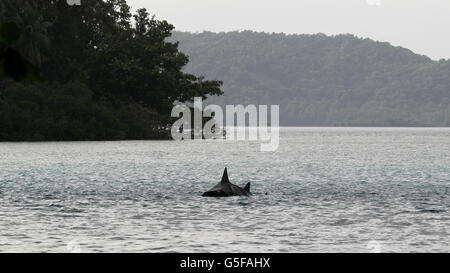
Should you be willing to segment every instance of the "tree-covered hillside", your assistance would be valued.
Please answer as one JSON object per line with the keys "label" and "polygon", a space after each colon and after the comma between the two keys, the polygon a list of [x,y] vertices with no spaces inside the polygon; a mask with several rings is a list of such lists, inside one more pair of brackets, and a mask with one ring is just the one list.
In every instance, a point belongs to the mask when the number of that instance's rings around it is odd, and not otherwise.
{"label": "tree-covered hillside", "polygon": [[280,122],[285,125],[316,126],[348,125],[353,126],[450,126],[450,61],[433,61],[426,57],[415,54],[407,49],[368,39],[363,39],[350,35],[327,36],[322,34],[312,35],[292,35],[259,33],[248,31],[242,32],[218,33],[207,32],[196,34],[175,32],[171,40],[181,41],[179,48],[190,57],[190,62],[185,71],[191,73],[201,73],[208,77],[223,80],[225,96],[214,98],[210,102],[222,104],[280,104]]}

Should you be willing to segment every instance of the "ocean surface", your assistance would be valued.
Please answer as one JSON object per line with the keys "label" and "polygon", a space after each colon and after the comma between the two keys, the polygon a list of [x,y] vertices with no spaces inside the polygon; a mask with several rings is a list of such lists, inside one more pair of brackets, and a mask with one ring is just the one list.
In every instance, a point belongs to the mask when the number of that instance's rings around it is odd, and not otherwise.
{"label": "ocean surface", "polygon": [[[260,152],[260,143],[251,141],[151,141],[93,142],[0,143],[0,252],[450,252],[450,129],[436,128],[281,128],[279,149],[274,152]],[[251,181],[253,195],[249,197],[205,198],[200,195],[220,181],[224,167],[228,167],[229,176],[232,183],[242,186]]]}

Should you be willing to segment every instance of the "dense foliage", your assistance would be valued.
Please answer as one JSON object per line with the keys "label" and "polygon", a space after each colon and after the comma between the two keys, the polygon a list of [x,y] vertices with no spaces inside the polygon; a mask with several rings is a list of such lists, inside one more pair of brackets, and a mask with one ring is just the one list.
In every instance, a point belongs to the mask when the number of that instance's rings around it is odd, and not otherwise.
{"label": "dense foliage", "polygon": [[19,39],[21,35],[21,31],[14,22],[8,22],[6,23],[0,24],[0,81],[7,79],[12,79],[16,81],[21,81],[25,80],[37,82],[37,81],[41,81],[39,69],[35,67],[32,63],[22,56],[12,45]]}
{"label": "dense foliage", "polygon": [[418,55],[406,49],[367,39],[361,39],[351,35],[341,35],[330,37],[322,34],[312,35],[292,35],[245,32],[215,33],[207,32],[195,34],[175,32],[172,39],[180,42],[180,49],[190,55],[190,62],[185,71],[191,73],[205,72],[206,76],[223,80],[225,95],[210,101],[221,104],[280,104],[280,122],[285,125],[326,126],[340,125],[363,126],[450,126],[450,61],[433,61],[426,57]]}
{"label": "dense foliage", "polygon": [[[18,78],[2,72],[0,79],[0,140],[97,140],[120,139],[159,139],[168,137],[167,127],[171,124],[170,111],[175,102],[191,101],[195,95],[205,97],[222,94],[219,81],[207,81],[200,77],[182,72],[182,68],[188,63],[188,57],[178,50],[178,44],[165,41],[170,37],[174,27],[165,21],[156,20],[144,9],[140,9],[133,15],[125,0],[83,0],[81,6],[69,6],[66,0],[43,1],[39,0],[1,0],[0,5],[0,24],[4,25],[10,22],[18,26],[21,34],[12,45],[6,45],[0,38],[0,58],[8,48],[16,51],[41,72],[42,83],[18,82],[2,79],[7,76],[17,81],[30,78],[25,76]],[[0,68],[4,68],[4,60],[0,59]],[[7,70],[12,70],[9,64]]]}

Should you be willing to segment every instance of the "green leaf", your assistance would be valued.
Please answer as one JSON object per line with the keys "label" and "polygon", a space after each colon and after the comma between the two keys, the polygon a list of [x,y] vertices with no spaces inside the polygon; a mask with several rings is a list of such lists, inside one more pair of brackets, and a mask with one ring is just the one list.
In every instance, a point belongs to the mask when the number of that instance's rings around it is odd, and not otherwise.
{"label": "green leaf", "polygon": [[38,68],[34,67],[31,63],[24,58],[15,50],[9,47],[0,57],[0,62],[1,66],[0,71],[0,79],[6,77],[13,79],[15,81],[21,81],[25,80],[34,81],[41,81],[40,73]]}
{"label": "green leaf", "polygon": [[27,61],[26,62],[27,68],[27,72],[25,77],[25,81],[26,80],[33,82],[42,82],[43,80],[40,75],[40,70]]}
{"label": "green leaf", "polygon": [[0,57],[0,80],[4,79],[5,77],[4,62],[3,58]]}
{"label": "green leaf", "polygon": [[10,22],[0,25],[0,41],[8,45],[11,45],[14,41],[18,40],[21,34],[21,31],[14,22]]}

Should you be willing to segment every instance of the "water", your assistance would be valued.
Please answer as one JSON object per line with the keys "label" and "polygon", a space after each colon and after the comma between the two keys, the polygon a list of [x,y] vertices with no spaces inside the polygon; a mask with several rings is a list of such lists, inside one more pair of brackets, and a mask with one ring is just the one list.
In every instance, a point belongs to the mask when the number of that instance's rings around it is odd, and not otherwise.
{"label": "water", "polygon": [[[260,152],[258,142],[200,141],[65,142],[61,143],[0,143],[0,251],[7,252],[241,252],[449,252],[450,218],[450,129],[390,128],[284,128],[281,132],[280,148],[275,152]],[[200,194],[219,181],[225,166],[229,169],[230,181],[241,186],[252,181],[253,197],[201,198]]]}

